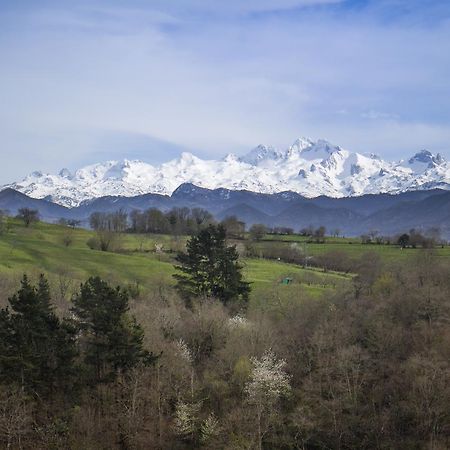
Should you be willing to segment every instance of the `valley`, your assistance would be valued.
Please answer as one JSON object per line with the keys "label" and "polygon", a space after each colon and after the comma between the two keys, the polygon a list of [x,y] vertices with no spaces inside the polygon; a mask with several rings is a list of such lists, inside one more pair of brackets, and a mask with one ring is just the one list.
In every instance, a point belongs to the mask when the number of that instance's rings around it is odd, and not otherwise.
{"label": "valley", "polygon": [[373,194],[356,197],[334,198],[322,196],[314,198],[307,198],[293,192],[286,192],[275,194],[264,194],[247,191],[235,191],[222,188],[212,190],[189,184],[182,184],[170,195],[148,194],[131,197],[115,196],[101,197],[84,203],[79,206],[70,208],[42,199],[36,199],[9,188],[0,191],[0,210],[6,211],[11,215],[15,215],[20,208],[28,208],[38,211],[42,220],[49,222],[56,222],[61,218],[78,220],[85,227],[89,227],[89,216],[95,212],[114,212],[120,210],[128,213],[153,209],[167,212],[175,208],[200,208],[208,211],[219,221],[231,216],[237,217],[249,227],[253,224],[261,223],[269,227],[290,227],[296,232],[303,228],[311,226],[316,227],[325,226],[329,235],[338,232],[340,236],[357,237],[375,230],[381,235],[396,235],[415,229],[425,232],[432,228],[438,229],[444,239],[450,238],[450,191],[436,189],[395,194]]}

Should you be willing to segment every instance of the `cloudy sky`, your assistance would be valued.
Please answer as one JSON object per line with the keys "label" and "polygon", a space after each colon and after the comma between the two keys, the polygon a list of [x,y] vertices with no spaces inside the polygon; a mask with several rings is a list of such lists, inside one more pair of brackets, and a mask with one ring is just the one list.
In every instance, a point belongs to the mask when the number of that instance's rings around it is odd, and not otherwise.
{"label": "cloudy sky", "polygon": [[18,179],[35,169],[52,172],[64,167],[73,169],[88,163],[121,158],[137,158],[156,164],[190,150],[198,156],[215,158],[230,152],[242,154],[262,142],[284,148],[300,136],[326,139],[355,151],[377,153],[387,159],[405,158],[424,147],[450,158],[450,2],[445,0],[73,0],[0,0],[0,184]]}

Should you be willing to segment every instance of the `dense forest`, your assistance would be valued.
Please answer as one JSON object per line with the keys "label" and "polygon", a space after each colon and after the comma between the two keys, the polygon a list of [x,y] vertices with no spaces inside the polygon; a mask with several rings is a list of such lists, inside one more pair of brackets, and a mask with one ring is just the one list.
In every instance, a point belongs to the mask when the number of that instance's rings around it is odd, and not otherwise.
{"label": "dense forest", "polygon": [[94,275],[65,296],[43,276],[36,278],[23,277],[10,295],[13,280],[1,277],[0,348],[0,445],[5,448],[42,449],[343,449],[367,448],[382,449],[445,449],[450,445],[450,329],[450,265],[432,249],[416,250],[415,257],[400,261],[385,261],[370,251],[353,266],[351,282],[340,286],[324,296],[293,289],[287,298],[275,290],[260,291],[257,303],[248,301],[252,285],[242,277],[242,263],[235,246],[230,244],[225,227],[208,224],[192,236],[174,261],[176,285],[156,285],[148,292],[134,292],[131,286],[115,286]]}

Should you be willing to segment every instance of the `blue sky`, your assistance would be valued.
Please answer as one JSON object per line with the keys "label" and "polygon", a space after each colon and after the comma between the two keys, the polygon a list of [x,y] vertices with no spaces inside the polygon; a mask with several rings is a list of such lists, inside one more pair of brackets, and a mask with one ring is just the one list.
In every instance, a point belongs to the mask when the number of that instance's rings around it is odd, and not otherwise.
{"label": "blue sky", "polygon": [[299,136],[326,139],[355,151],[377,153],[387,159],[405,158],[424,147],[450,158],[450,1],[388,0],[227,0],[72,0],[0,0],[0,184],[21,178],[32,170],[55,171],[63,167],[76,168],[87,163],[127,157],[158,163],[187,150],[203,157],[215,158],[230,152],[243,153],[260,143],[272,144],[284,149]]}

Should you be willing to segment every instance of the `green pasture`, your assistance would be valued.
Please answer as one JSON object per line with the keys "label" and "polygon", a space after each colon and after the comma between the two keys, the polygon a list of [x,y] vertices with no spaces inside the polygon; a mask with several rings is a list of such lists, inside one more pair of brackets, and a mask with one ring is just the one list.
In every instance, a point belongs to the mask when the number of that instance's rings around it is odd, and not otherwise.
{"label": "green pasture", "polygon": [[[289,264],[277,261],[253,258],[244,260],[244,273],[248,281],[252,282],[252,301],[254,305],[262,306],[268,302],[276,299],[280,302],[285,303],[291,300],[296,300],[306,294],[310,296],[319,297],[324,294],[331,294],[337,289],[349,286],[352,276],[338,273],[330,272],[325,273],[320,269],[309,268],[305,269],[297,265]],[[282,283],[284,279],[289,279],[289,284]]]}
{"label": "green pasture", "polygon": [[[143,235],[123,234],[115,252],[104,252],[90,249],[86,243],[95,233],[84,229],[71,229],[64,226],[41,223],[36,224],[26,229],[19,221],[11,220],[7,231],[0,234],[0,276],[18,278],[25,272],[33,276],[44,273],[53,278],[64,277],[80,282],[93,275],[98,275],[114,283],[125,285],[139,285],[143,291],[173,285],[174,257],[177,251],[183,249],[187,238],[162,235]],[[285,294],[300,291],[317,295],[329,291],[346,282],[349,278],[342,275],[322,272],[318,270],[303,269],[298,266],[281,262],[261,259],[243,259],[244,273],[247,281],[252,283],[252,298],[256,300],[262,297],[263,293],[275,289]],[[292,278],[292,284],[282,286],[281,281],[287,277]],[[155,244],[162,245],[163,252],[159,253],[155,251]],[[70,245],[64,246],[64,240],[69,235],[71,240]]]}
{"label": "green pasture", "polygon": [[[311,257],[322,255],[328,253],[337,251],[346,253],[351,258],[359,258],[368,252],[374,252],[380,255],[384,262],[390,262],[418,256],[423,249],[417,248],[410,248],[402,249],[399,245],[373,244],[362,244],[360,240],[355,238],[327,238],[324,243],[307,242],[307,239],[299,236],[292,235],[290,236],[280,236],[279,240],[272,236],[258,242],[252,242],[251,245],[256,249],[264,253],[264,250],[270,250],[272,248],[280,248],[280,246],[287,249],[292,245],[296,245],[299,251]],[[436,246],[434,252],[441,257],[450,259],[450,246]]]}

